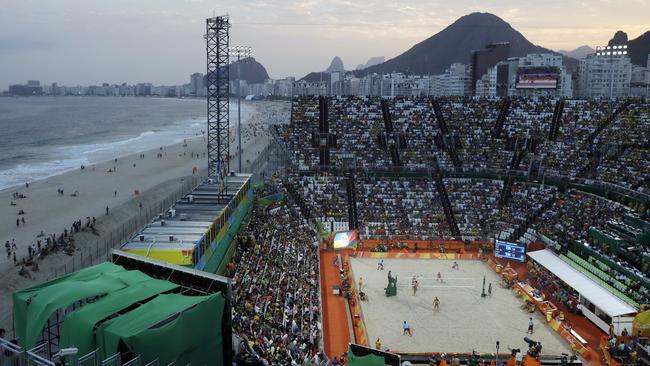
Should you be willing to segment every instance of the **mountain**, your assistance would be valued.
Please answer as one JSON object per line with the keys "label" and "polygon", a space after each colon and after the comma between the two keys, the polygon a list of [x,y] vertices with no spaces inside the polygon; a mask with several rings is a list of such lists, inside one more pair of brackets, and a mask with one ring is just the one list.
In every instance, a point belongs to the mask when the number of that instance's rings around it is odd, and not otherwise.
{"label": "mountain", "polygon": [[582,59],[586,57],[587,55],[595,53],[594,49],[586,45],[584,45],[572,50],[569,51],[565,50],[560,50],[557,52],[565,56],[577,59]]}
{"label": "mountain", "polygon": [[230,79],[235,81],[238,77],[238,70],[237,66],[239,63],[241,75],[241,80],[245,80],[248,84],[263,83],[270,78],[264,66],[257,61],[252,57],[247,57],[249,58],[241,59],[238,63],[237,61],[230,64],[229,67]]}
{"label": "mountain", "polygon": [[608,42],[608,46],[619,45],[623,45],[627,43],[628,42],[628,38],[627,33],[624,32],[619,30],[615,33],[613,38]]}
{"label": "mountain", "polygon": [[335,56],[331,62],[329,66],[324,72],[329,74],[333,72],[345,72],[344,64],[340,58],[341,57]]}
{"label": "mountain", "polygon": [[484,49],[487,44],[499,42],[510,42],[510,57],[523,56],[530,53],[547,53],[552,51],[529,42],[524,36],[499,17],[488,13],[473,13],[462,17],[446,28],[433,36],[415,45],[407,51],[400,55],[381,64],[366,68],[354,73],[360,76],[370,73],[387,73],[397,71],[419,74],[441,74],[454,62],[470,64],[472,51]]}
{"label": "mountain", "polygon": [[303,80],[311,83],[316,82],[330,81],[330,76],[328,73],[324,72],[312,72],[298,80]]}
{"label": "mountain", "polygon": [[628,52],[630,56],[632,63],[638,65],[646,66],[648,61],[648,56],[650,53],[650,31],[648,31],[643,34],[635,39],[628,42]]}
{"label": "mountain", "polygon": [[345,70],[343,62],[339,56],[335,56],[326,70],[321,72],[312,72],[308,74],[299,80],[303,80],[309,82],[313,82],[330,81],[330,74],[334,72],[341,72],[345,73]]}
{"label": "mountain", "polygon": [[363,69],[366,68],[380,64],[384,62],[385,62],[385,57],[381,56],[379,57],[373,57],[368,60],[365,65],[363,64],[359,64],[356,69],[357,70]]}
{"label": "mountain", "polygon": [[628,37],[626,33],[622,31],[617,31],[614,36],[609,42],[608,45],[612,46],[613,45],[625,44],[627,41],[628,47],[628,54],[633,64],[641,66],[646,66],[650,52],[650,31],[646,32],[635,39],[628,41]]}

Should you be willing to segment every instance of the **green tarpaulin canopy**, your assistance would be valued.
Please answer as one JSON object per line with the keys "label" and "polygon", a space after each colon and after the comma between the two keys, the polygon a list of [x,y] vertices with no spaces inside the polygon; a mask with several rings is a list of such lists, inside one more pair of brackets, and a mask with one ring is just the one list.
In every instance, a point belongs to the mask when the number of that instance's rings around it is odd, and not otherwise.
{"label": "green tarpaulin canopy", "polygon": [[[225,303],[224,297],[219,293],[207,296],[186,296],[178,294],[161,294],[179,287],[172,282],[154,279],[139,271],[127,271],[123,267],[110,263],[103,263],[13,294],[16,331],[20,345],[27,349],[33,347],[40,338],[47,321],[59,308],[65,310],[65,318],[61,330],[60,347],[78,347],[80,356],[98,348],[99,356],[108,357],[119,351],[127,351],[142,356],[142,360],[148,362],[158,359],[160,363],[167,364],[175,361],[181,364],[223,365],[221,325]],[[70,306],[83,299],[82,307],[74,309]]]}
{"label": "green tarpaulin canopy", "polygon": [[120,290],[111,293],[92,303],[84,305],[83,307],[67,315],[63,324],[60,340],[61,348],[74,347],[79,349],[78,355],[84,355],[97,349],[94,332],[96,324],[116,313],[123,310],[136,303],[145,300],[163,292],[169,291],[179,287],[171,282],[154,279],[148,280]]}
{"label": "green tarpaulin canopy", "polygon": [[123,267],[110,263],[103,263],[62,277],[25,290],[14,292],[13,298],[16,333],[21,346],[28,349],[34,347],[49,317],[58,309],[64,309],[80,300],[104,295],[143,281],[149,280],[151,278],[138,271],[126,271]]}
{"label": "green tarpaulin canopy", "polygon": [[121,342],[135,354],[142,355],[142,362],[150,362],[156,359],[165,364],[175,361],[181,364],[187,363],[221,365],[221,321],[225,298],[220,294],[205,296],[186,296],[175,294],[161,295],[132,311],[107,321],[100,326],[97,332],[99,344],[105,358],[117,353]]}

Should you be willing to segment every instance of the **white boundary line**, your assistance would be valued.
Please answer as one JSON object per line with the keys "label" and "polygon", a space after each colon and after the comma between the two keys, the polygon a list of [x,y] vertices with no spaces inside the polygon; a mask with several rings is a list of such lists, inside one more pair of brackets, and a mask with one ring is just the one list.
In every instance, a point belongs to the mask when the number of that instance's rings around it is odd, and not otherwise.
{"label": "white boundary line", "polygon": [[[445,286],[427,285],[418,285],[418,289],[421,288],[475,288],[475,286]],[[397,287],[413,287],[409,284],[398,284]]]}

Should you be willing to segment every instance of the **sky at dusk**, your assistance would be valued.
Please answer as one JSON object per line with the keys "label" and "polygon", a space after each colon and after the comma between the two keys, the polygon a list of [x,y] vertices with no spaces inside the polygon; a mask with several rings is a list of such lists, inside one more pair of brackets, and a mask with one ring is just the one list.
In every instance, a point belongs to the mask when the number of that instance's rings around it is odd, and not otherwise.
{"label": "sky at dusk", "polygon": [[374,56],[394,57],[449,25],[461,16],[474,12],[490,12],[504,19],[533,43],[556,50],[573,49],[582,45],[597,46],[606,44],[616,30],[623,30],[632,39],[650,29],[650,0],[540,0],[536,1],[524,0],[456,0],[364,1],[330,0],[325,1],[241,0],[214,1],[192,0],[0,0],[0,90],[5,90],[8,85],[34,79],[68,85],[151,82],[158,85],[187,83],[192,72],[205,72],[205,18],[214,15],[229,14],[231,18],[231,45],[253,46],[253,56],[265,66],[273,79],[291,76],[301,77],[311,71],[324,70],[335,55],[340,56],[348,70]]}

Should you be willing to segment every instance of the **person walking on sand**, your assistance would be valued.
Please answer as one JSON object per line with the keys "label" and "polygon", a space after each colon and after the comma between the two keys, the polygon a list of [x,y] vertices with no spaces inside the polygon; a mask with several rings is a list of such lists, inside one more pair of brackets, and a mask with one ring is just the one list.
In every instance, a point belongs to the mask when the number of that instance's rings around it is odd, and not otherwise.
{"label": "person walking on sand", "polygon": [[110,214],[109,213],[109,206],[106,206],[106,215]]}
{"label": "person walking on sand", "polygon": [[405,320],[403,323],[403,335],[405,335],[407,334],[412,337],[412,334],[411,327]]}
{"label": "person walking on sand", "polygon": [[433,301],[434,311],[437,312],[439,311],[440,303],[439,299],[436,296]]}
{"label": "person walking on sand", "polygon": [[114,193],[114,197],[118,196],[117,195],[117,190],[115,190]]}
{"label": "person walking on sand", "polygon": [[418,281],[415,275],[413,275],[412,280],[412,284],[413,296],[415,296],[417,292],[418,286]]}

